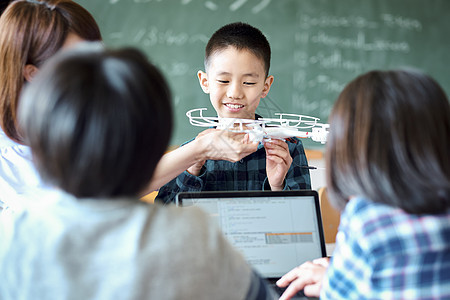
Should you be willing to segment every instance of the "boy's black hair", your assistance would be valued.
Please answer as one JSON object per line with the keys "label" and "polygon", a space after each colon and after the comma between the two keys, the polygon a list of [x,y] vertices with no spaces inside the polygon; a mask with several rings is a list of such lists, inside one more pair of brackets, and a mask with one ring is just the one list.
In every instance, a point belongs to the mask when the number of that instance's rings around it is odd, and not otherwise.
{"label": "boy's black hair", "polygon": [[20,100],[19,113],[19,120],[27,142],[31,148],[37,169],[44,180],[80,198],[89,197],[95,198],[104,197],[136,196],[149,184],[158,161],[167,148],[172,128],[171,97],[168,85],[159,70],[149,62],[140,51],[133,49],[125,49],[113,51],[75,51],[50,60],[26,89]]}
{"label": "boy's black hair", "polygon": [[231,46],[239,50],[248,50],[263,61],[266,75],[266,78],[268,76],[270,67],[271,51],[269,42],[260,30],[246,23],[236,22],[223,26],[213,34],[209,40],[205,50],[205,69],[208,70],[210,57],[216,53]]}

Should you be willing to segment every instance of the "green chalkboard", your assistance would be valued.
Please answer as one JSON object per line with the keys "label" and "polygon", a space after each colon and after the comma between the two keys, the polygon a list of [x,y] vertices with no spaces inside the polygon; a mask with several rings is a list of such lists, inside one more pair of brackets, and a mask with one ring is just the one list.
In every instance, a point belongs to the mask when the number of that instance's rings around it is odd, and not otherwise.
{"label": "green chalkboard", "polygon": [[[177,145],[194,136],[203,129],[190,125],[185,114],[191,108],[208,107],[208,116],[215,115],[208,96],[200,88],[196,75],[197,71],[203,68],[204,49],[210,35],[221,26],[231,22],[242,21],[257,27],[265,33],[272,47],[272,66],[270,72],[276,78],[268,97],[261,102],[258,112],[265,117],[272,117],[275,112],[287,112],[315,116],[326,122],[333,103],[345,84],[359,74],[368,70],[404,67],[412,67],[420,69],[435,77],[450,95],[450,1],[444,0],[259,0],[77,0],[90,11],[98,22],[107,46],[136,46],[145,52],[153,62],[161,68],[168,80],[174,95],[174,107],[176,118],[175,130],[171,144]],[[304,140],[306,148],[323,148],[320,144]]]}

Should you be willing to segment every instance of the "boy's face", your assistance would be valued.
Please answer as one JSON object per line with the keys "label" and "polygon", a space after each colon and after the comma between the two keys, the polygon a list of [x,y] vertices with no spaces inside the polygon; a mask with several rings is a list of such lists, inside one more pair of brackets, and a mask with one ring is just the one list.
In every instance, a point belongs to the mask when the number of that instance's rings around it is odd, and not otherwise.
{"label": "boy's face", "polygon": [[210,58],[210,64],[207,73],[199,71],[198,74],[200,84],[204,92],[210,95],[211,102],[219,117],[226,118],[231,118],[254,119],[256,109],[259,105],[260,99],[265,97],[268,93],[273,80],[273,76],[265,77],[265,70],[263,61],[248,50],[238,50],[231,46],[223,50],[214,54]]}

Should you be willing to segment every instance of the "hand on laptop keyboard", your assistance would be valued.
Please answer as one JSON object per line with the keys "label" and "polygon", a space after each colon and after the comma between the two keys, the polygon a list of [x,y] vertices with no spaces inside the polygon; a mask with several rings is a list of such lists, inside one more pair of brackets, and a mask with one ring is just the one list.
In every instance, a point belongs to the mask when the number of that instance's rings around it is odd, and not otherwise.
{"label": "hand on laptop keyboard", "polygon": [[329,263],[329,258],[320,258],[313,261],[309,261],[295,268],[280,278],[276,283],[279,287],[288,289],[287,293],[284,294],[279,298],[283,300],[292,298],[296,292],[301,291],[307,286],[310,294],[311,292],[317,296],[319,296],[322,281]]}
{"label": "hand on laptop keyboard", "polygon": [[[296,300],[301,299],[319,299],[317,298],[312,298],[305,296],[305,295],[303,291],[304,290],[300,290],[293,296],[290,299]],[[278,295],[281,296],[284,292],[286,289],[286,287],[283,288],[279,287],[275,284],[272,285],[272,286]]]}

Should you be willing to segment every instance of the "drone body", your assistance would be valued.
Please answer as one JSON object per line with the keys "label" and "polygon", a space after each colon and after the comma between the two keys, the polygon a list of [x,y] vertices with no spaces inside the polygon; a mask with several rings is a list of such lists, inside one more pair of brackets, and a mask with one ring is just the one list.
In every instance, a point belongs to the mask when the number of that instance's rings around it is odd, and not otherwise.
{"label": "drone body", "polygon": [[327,139],[329,124],[318,123],[318,118],[303,115],[279,113],[275,114],[280,118],[262,118],[255,120],[231,118],[209,117],[203,116],[203,111],[206,111],[206,108],[190,109],[186,114],[192,125],[202,127],[216,127],[220,129],[228,130],[236,132],[243,132],[248,133],[251,141],[259,142],[274,139],[285,139],[294,137],[303,138],[310,138],[314,141],[324,144]]}

